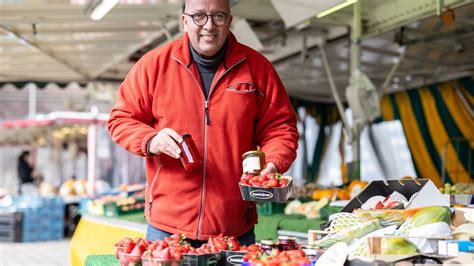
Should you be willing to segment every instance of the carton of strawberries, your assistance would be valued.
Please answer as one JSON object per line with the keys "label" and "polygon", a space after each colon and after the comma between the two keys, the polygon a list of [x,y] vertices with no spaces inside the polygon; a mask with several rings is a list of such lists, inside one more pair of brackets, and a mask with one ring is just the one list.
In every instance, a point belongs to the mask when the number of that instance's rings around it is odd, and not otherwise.
{"label": "carton of strawberries", "polygon": [[292,177],[288,176],[284,176],[279,173],[270,173],[262,175],[257,174],[257,175],[246,173],[248,174],[243,174],[240,180],[239,185],[243,199],[247,201],[256,201],[263,202],[267,201],[272,202],[286,202],[291,195],[292,191]]}
{"label": "carton of strawberries", "polygon": [[175,234],[160,240],[150,241],[145,239],[139,238],[132,239],[127,237],[122,239],[115,244],[116,248],[115,256],[120,262],[120,266],[176,266],[184,264],[193,266],[196,265],[218,265],[221,259],[231,255],[235,258],[238,257],[242,258],[247,251],[257,251],[255,245],[245,246],[241,246],[238,240],[234,237],[221,234],[215,237],[210,237],[207,242],[196,248],[189,243],[184,235]]}

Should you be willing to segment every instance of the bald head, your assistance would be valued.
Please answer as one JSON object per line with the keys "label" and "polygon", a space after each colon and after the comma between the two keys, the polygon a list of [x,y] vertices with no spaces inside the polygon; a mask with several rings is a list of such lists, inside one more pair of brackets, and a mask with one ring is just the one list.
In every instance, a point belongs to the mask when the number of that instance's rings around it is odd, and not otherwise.
{"label": "bald head", "polygon": [[[185,5],[184,12],[189,12],[188,7],[191,4],[193,4],[193,2],[206,2],[206,0],[185,0]],[[230,14],[230,0],[218,0],[220,1],[225,5],[226,9],[227,10],[225,10],[227,14]]]}

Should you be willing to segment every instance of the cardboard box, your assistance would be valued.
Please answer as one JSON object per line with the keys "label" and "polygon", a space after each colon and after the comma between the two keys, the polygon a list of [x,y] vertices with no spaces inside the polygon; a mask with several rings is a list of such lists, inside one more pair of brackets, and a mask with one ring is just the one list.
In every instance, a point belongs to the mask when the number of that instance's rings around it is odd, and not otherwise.
{"label": "cardboard box", "polygon": [[[389,238],[404,238],[410,242],[410,239],[421,238],[428,242],[429,246],[433,248],[433,253],[445,256],[453,256],[457,256],[458,247],[456,241],[454,241],[448,237],[417,237],[409,236],[411,237],[403,236],[384,236],[382,237],[369,237],[367,241],[369,245],[369,252],[371,256],[375,255],[379,255],[383,253],[382,246],[382,240]],[[455,248],[452,243],[455,243]],[[454,255],[454,251],[456,254]]]}
{"label": "cardboard box", "polygon": [[213,266],[217,266],[221,258],[221,254],[219,253],[211,253],[209,254],[200,254],[202,255],[194,254],[183,254],[183,257],[181,261],[181,266],[195,266],[204,265]]}
{"label": "cardboard box", "polygon": [[457,257],[459,253],[459,247],[457,241],[453,240],[439,240],[438,243],[438,254],[448,256]]}
{"label": "cardboard box", "polygon": [[286,187],[277,187],[273,188],[255,187],[243,184],[239,184],[241,192],[242,198],[246,201],[269,202],[286,202],[292,194],[292,186],[293,180],[291,179]]}
{"label": "cardboard box", "polygon": [[469,194],[443,194],[443,195],[448,202],[449,202],[451,206],[454,205],[463,205],[468,206],[466,205],[474,204],[474,199],[473,195]]}
{"label": "cardboard box", "polygon": [[[407,180],[379,180],[370,182],[364,189],[341,210],[341,212],[351,212],[355,209],[359,208],[370,198],[374,196],[380,195],[385,197],[396,191],[404,195],[408,200],[412,199],[406,207],[406,209],[418,208],[432,206],[445,206],[450,207],[449,203],[430,179],[409,179]],[[413,199],[410,198],[417,192]]]}
{"label": "cardboard box", "polygon": [[221,251],[221,258],[219,264],[220,266],[224,266],[241,265],[243,260],[244,255],[248,253],[247,252],[233,251]]}
{"label": "cardboard box", "polygon": [[308,230],[308,245],[312,245],[315,244],[316,241],[321,239],[330,233],[328,231],[316,230]]}

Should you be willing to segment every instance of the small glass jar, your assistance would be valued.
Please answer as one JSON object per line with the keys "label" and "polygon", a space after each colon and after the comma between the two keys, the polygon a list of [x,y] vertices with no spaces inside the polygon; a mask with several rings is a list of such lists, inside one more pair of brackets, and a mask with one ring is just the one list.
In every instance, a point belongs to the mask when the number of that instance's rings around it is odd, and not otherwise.
{"label": "small glass jar", "polygon": [[286,250],[294,250],[298,249],[298,245],[295,237],[285,236],[279,236],[278,239],[279,250],[283,251]]}
{"label": "small glass jar", "polygon": [[196,169],[201,166],[202,162],[202,160],[201,156],[198,151],[194,141],[191,135],[189,134],[183,134],[182,137],[183,141],[177,144],[181,150],[181,154],[180,159],[184,168],[187,172],[190,172]]}
{"label": "small glass jar", "polygon": [[260,241],[261,247],[262,254],[263,253],[270,255],[272,252],[272,250],[277,250],[279,249],[279,245],[274,241],[270,240],[262,240]]}
{"label": "small glass jar", "polygon": [[249,151],[245,153],[242,155],[243,163],[243,173],[247,174],[259,174],[260,172],[263,168],[265,164],[265,155],[262,151],[256,150],[252,150],[254,151]]}

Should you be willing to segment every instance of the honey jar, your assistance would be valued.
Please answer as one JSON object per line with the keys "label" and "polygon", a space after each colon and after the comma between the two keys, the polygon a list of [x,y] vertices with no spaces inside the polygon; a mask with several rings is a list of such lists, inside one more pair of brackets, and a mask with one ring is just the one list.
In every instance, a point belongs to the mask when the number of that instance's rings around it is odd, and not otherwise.
{"label": "honey jar", "polygon": [[248,174],[259,174],[262,169],[263,171],[263,168],[265,164],[265,155],[262,151],[256,150],[252,150],[254,151],[249,151],[245,153],[242,155],[243,163],[243,173]]}

